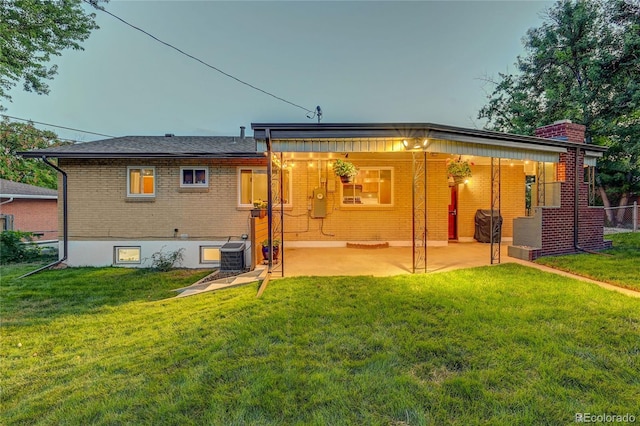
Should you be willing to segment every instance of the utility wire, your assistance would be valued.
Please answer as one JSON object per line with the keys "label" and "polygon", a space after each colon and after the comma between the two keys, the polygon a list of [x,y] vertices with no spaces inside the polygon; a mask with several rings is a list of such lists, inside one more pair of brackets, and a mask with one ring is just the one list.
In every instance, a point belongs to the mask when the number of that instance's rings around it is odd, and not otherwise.
{"label": "utility wire", "polygon": [[[87,142],[85,141],[81,141],[73,139],[64,138],[56,137],[55,140],[63,142],[70,142],[73,144],[79,144]],[[22,131],[8,130],[8,133],[11,134],[16,135],[20,135],[33,136],[31,133]]]}
{"label": "utility wire", "polygon": [[183,55],[188,57],[238,82],[262,93],[300,109],[310,114],[314,114],[310,118],[314,118],[316,111],[309,109],[280,97],[240,79],[204,61],[176,47],[171,44],[160,39],[148,32],[130,23],[105,9],[105,8],[97,4],[97,0],[82,0],[86,3],[120,21],[126,25],[144,34],[158,42],[170,48],[175,50]]}
{"label": "utility wire", "polygon": [[2,116],[12,119],[21,121],[34,123],[62,129],[71,130],[89,134],[113,138],[115,138],[115,136],[93,132],[62,126],[41,122],[35,121],[33,120],[20,118],[2,114]]}

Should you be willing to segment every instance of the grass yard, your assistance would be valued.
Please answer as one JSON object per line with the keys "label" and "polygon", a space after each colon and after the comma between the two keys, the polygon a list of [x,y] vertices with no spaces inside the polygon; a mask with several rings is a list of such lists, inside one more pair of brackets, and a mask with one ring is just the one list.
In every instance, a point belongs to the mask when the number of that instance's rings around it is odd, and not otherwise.
{"label": "grass yard", "polygon": [[2,425],[43,424],[149,424],[178,425],[201,424],[318,424],[363,424],[552,425],[573,423],[577,413],[631,415],[640,421],[640,300],[585,283],[514,264],[425,275],[407,275],[388,278],[360,277],[304,277],[272,280],[262,298],[256,298],[257,284],[174,300],[169,290],[196,281],[204,272],[176,271],[165,273],[114,268],[52,270],[20,280],[14,280],[25,268],[2,268],[1,292]]}
{"label": "grass yard", "polygon": [[585,253],[581,254],[558,256],[541,258],[535,262],[551,267],[619,286],[640,291],[640,232],[606,235],[605,238],[613,241],[613,248],[603,252],[609,256]]}

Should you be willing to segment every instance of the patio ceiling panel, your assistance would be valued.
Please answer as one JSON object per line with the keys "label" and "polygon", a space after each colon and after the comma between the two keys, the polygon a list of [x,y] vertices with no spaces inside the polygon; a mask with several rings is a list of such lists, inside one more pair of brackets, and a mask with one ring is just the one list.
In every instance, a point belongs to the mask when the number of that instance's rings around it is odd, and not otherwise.
{"label": "patio ceiling panel", "polygon": [[[527,160],[543,162],[559,162],[559,153],[566,152],[566,148],[547,146],[536,146],[536,149],[530,149],[514,146],[483,144],[475,142],[465,142],[449,140],[429,139],[429,143],[426,148],[427,152],[486,157]],[[272,152],[314,152],[318,153],[341,152],[406,152],[400,139],[359,138],[355,139],[302,139],[272,140]],[[258,140],[258,149],[265,152],[267,148],[265,142]]]}
{"label": "patio ceiling panel", "polygon": [[[337,138],[335,139],[272,139],[271,144],[272,151],[277,152],[400,152],[404,151],[401,139],[381,138]],[[258,151],[267,152],[266,141],[258,140],[257,145]]]}
{"label": "patio ceiling panel", "polygon": [[542,162],[559,162],[559,152],[566,152],[564,148],[548,147],[543,148],[552,148],[551,150],[529,149],[513,147],[482,144],[467,142],[461,142],[446,140],[431,140],[426,150],[430,152],[446,153],[460,155],[470,155],[482,157],[490,157],[520,160],[528,160]]}
{"label": "patio ceiling panel", "polygon": [[[545,162],[559,162],[559,153],[566,153],[569,148],[584,148],[584,144],[529,136],[503,133],[476,129],[470,129],[427,123],[334,123],[312,124],[286,123],[251,123],[258,150],[265,153],[268,149],[266,142],[269,138],[271,152],[307,152],[341,153],[356,152],[399,153],[405,151],[403,140],[408,140],[408,146],[416,146],[418,151],[438,152],[456,155],[464,154],[492,158],[499,158]],[[606,151],[605,147],[590,146],[586,164],[592,164],[598,153]],[[425,140],[429,141],[428,145],[421,149]]]}

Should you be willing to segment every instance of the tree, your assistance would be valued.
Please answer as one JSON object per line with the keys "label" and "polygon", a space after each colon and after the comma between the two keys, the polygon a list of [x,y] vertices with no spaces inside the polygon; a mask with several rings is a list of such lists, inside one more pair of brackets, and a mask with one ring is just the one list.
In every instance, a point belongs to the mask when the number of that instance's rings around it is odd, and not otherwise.
{"label": "tree", "polygon": [[49,166],[36,159],[27,159],[17,156],[15,152],[46,148],[66,144],[59,140],[54,132],[36,129],[32,123],[23,123],[11,122],[5,117],[0,123],[0,178],[33,185],[55,189],[57,185],[57,172]]}
{"label": "tree", "polygon": [[[45,80],[50,80],[57,72],[57,65],[49,63],[52,55],[59,56],[64,49],[82,50],[80,43],[88,38],[91,31],[98,28],[94,20],[96,14],[87,14],[83,9],[81,0],[10,0],[0,2],[0,99],[11,100],[7,92],[22,79],[24,90],[46,95],[50,91]],[[0,103],[0,111],[5,109]]]}
{"label": "tree", "polygon": [[488,120],[486,127],[493,130],[533,135],[535,128],[562,119],[568,119],[585,125],[587,142],[608,146],[609,150],[599,163],[598,184],[605,207],[617,203],[625,206],[631,196],[640,192],[640,2],[633,0],[598,1],[590,0],[560,0],[547,11],[542,26],[529,30],[524,40],[527,55],[518,58],[515,64],[518,74],[499,74],[497,79],[488,81],[495,87],[488,97],[489,101],[479,112],[478,117]]}

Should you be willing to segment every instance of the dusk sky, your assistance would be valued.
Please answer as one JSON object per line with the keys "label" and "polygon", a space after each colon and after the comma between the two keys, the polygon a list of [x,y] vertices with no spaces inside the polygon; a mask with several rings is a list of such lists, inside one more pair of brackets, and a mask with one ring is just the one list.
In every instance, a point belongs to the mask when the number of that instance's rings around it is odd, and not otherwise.
{"label": "dusk sky", "polygon": [[[525,53],[521,40],[528,29],[541,25],[543,13],[553,2],[531,1],[312,2],[112,1],[104,6],[112,13],[237,78],[307,109],[323,108],[323,122],[428,122],[480,129],[485,123],[476,118],[478,110],[487,102],[486,91],[491,89],[481,78],[513,70],[516,57]],[[4,102],[7,115],[117,136],[132,135],[237,135],[242,125],[251,136],[250,122],[312,122],[305,111],[245,86],[159,43],[102,12],[96,11],[99,29],[83,44],[85,51],[65,51],[52,62],[59,64],[59,73],[51,83],[48,97],[21,91],[21,83],[10,92],[14,102]],[[56,131],[62,137],[88,142],[102,137],[38,125],[37,127]]]}

